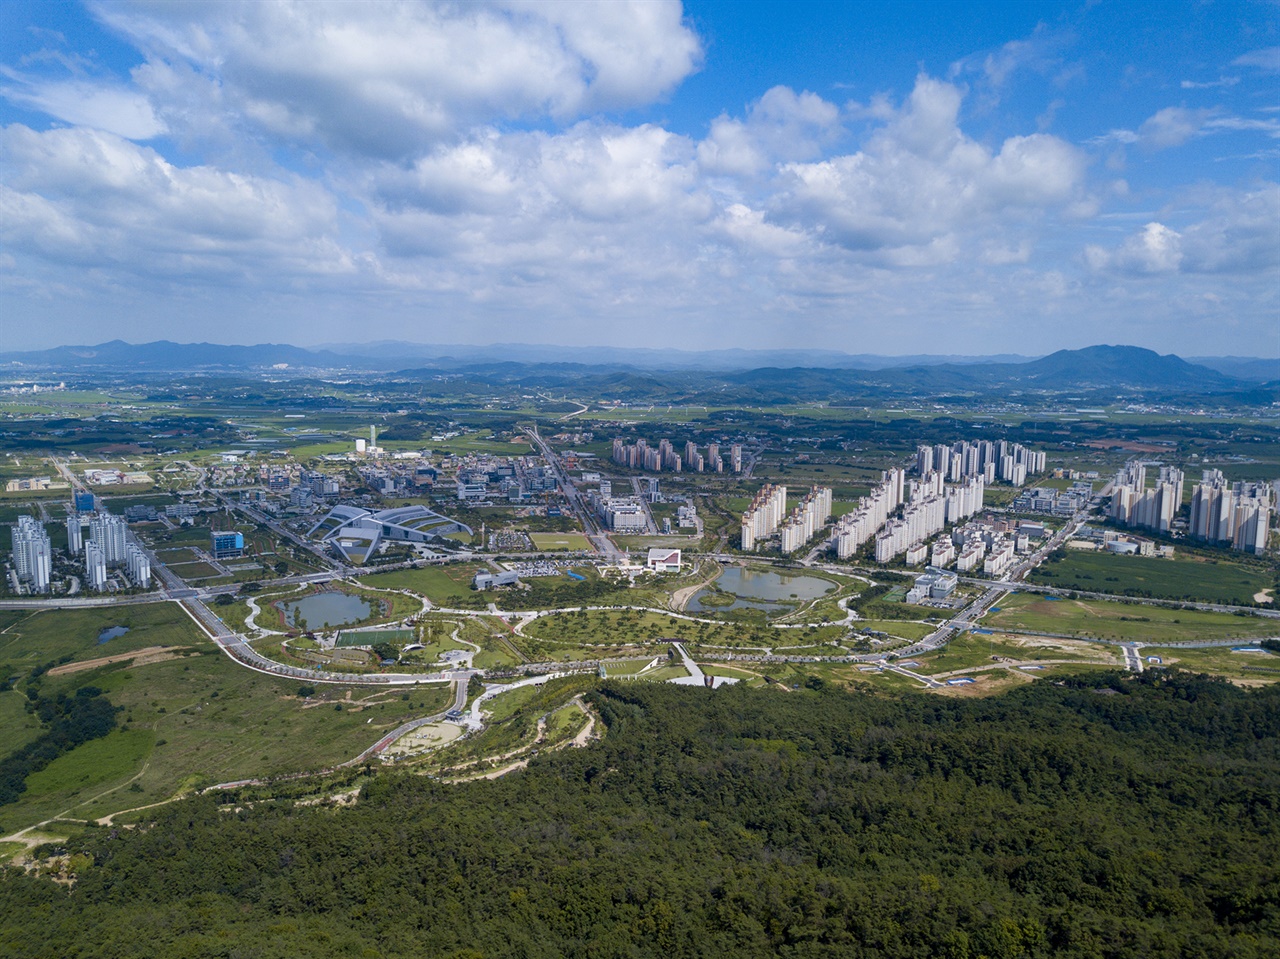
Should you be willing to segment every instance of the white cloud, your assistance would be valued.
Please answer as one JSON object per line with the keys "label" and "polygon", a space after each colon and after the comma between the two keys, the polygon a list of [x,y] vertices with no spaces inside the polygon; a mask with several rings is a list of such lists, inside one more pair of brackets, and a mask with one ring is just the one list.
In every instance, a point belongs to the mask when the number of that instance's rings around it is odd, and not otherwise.
{"label": "white cloud", "polygon": [[604,110],[634,107],[664,96],[697,67],[700,57],[699,39],[682,23],[680,4],[669,2],[419,4],[295,2],[291,0],[256,3],[229,1],[215,4],[97,4],[96,15],[147,51],[149,63],[136,74],[168,122],[176,128],[190,115],[183,104],[219,100],[226,123],[248,122],[251,128],[270,138],[375,156],[404,157],[449,139],[472,126],[500,120],[550,118],[564,120]]}
{"label": "white cloud", "polygon": [[1268,73],[1280,73],[1280,46],[1255,50],[1236,58],[1231,65],[1240,66],[1251,66]]}
{"label": "white cloud", "polygon": [[1156,273],[1173,272],[1178,269],[1183,257],[1181,249],[1181,235],[1158,222],[1150,222],[1141,231],[1127,238],[1121,246],[1110,252],[1095,244],[1087,247],[1085,253],[1086,259],[1090,266],[1097,270],[1110,269],[1139,273]]}
{"label": "white cloud", "polygon": [[1225,88],[1234,86],[1240,82],[1240,78],[1232,76],[1222,76],[1218,80],[1208,81],[1201,81],[1183,80],[1180,85],[1182,89],[1206,89]]}
{"label": "white cloud", "polygon": [[952,261],[964,251],[959,236],[991,230],[998,223],[1034,218],[1071,201],[1081,192],[1086,161],[1078,150],[1058,138],[1042,134],[1008,138],[996,154],[963,134],[956,122],[962,96],[956,87],[921,75],[908,101],[887,125],[874,134],[863,151],[814,163],[786,164],[774,210],[779,221],[816,230],[828,241],[853,251],[882,252],[887,262],[906,264]]}
{"label": "white cloud", "polygon": [[38,133],[18,124],[0,131],[6,213],[0,220],[6,243],[54,262],[95,263],[139,275],[236,275],[275,279],[281,274],[318,274],[346,270],[346,257],[336,245],[336,206],[325,190],[298,178],[286,180],[244,176],[204,166],[181,168],[170,164],[154,151],[109,133],[79,128]]}
{"label": "white cloud", "polygon": [[723,114],[713,121],[709,136],[699,144],[697,153],[700,166],[708,173],[738,176],[753,176],[773,167],[779,161],[804,160],[820,155],[822,148],[841,134],[839,108],[808,91],[797,94],[788,87],[779,86],[770,89],[749,108],[745,120],[734,119]]}
{"label": "white cloud", "polygon": [[0,87],[0,95],[19,105],[37,110],[69,123],[101,129],[129,139],[149,140],[166,132],[166,125],[158,119],[146,97],[131,89],[106,82],[81,79],[58,81],[45,81],[5,68],[0,68],[0,72],[12,82]]}
{"label": "white cloud", "polygon": [[1142,124],[1138,131],[1138,142],[1158,149],[1181,145],[1201,133],[1206,123],[1216,111],[1205,109],[1194,110],[1181,107],[1169,107],[1160,110]]}
{"label": "white cloud", "polygon": [[1262,277],[1270,274],[1274,283],[1280,270],[1280,245],[1276,242],[1280,211],[1280,185],[1268,183],[1246,190],[1221,189],[1212,191],[1206,196],[1194,192],[1186,198],[1189,203],[1204,204],[1198,216],[1176,230],[1160,222],[1150,222],[1140,231],[1127,237],[1118,247],[1109,250],[1100,245],[1089,245],[1084,252],[1086,261],[1094,270],[1136,274],[1230,274]]}
{"label": "white cloud", "polygon": [[1116,129],[1088,141],[1094,145],[1103,145],[1112,142],[1124,144],[1136,144],[1155,150],[1180,146],[1194,139],[1221,132],[1257,132],[1280,139],[1280,121],[1273,118],[1256,119],[1223,114],[1219,108],[1205,108],[1167,107],[1158,111],[1140,125],[1137,131]]}

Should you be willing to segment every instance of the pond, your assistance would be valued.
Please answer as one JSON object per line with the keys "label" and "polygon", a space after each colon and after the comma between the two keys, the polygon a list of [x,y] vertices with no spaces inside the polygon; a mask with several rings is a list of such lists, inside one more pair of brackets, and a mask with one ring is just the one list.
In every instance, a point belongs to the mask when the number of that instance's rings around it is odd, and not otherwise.
{"label": "pond", "polygon": [[789,608],[786,604],[815,599],[838,589],[837,585],[819,577],[740,567],[728,567],[714,582],[720,591],[736,597],[730,605],[715,601],[712,589],[701,590],[691,599],[687,607],[688,612],[707,612],[746,608],[777,611]]}
{"label": "pond", "polygon": [[307,629],[315,630],[353,624],[369,618],[374,609],[372,603],[360,597],[336,591],[328,591],[310,595],[297,600],[282,601],[277,604],[284,614],[286,622],[292,626],[297,626],[300,619],[304,621]]}
{"label": "pond", "polygon": [[102,629],[98,634],[97,639],[97,644],[103,644],[114,638],[125,635],[129,630],[129,627],[119,626],[113,626]]}

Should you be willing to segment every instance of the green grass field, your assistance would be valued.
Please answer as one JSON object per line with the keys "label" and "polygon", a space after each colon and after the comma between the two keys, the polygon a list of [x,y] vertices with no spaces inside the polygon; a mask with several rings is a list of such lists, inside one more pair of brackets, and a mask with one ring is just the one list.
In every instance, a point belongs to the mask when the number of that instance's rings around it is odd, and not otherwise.
{"label": "green grass field", "polygon": [[1276,571],[1223,559],[1205,559],[1198,557],[1180,557],[1173,559],[1150,558],[1075,551],[1060,551],[1035,570],[1030,577],[1031,582],[1065,589],[1157,598],[1231,604],[1252,604],[1257,593],[1277,586]]}
{"label": "green grass field", "polygon": [[1021,662],[1036,662],[1052,660],[1091,661],[1110,663],[1118,667],[1122,664],[1120,652],[1114,647],[1078,641],[1029,638],[1023,641],[1005,637],[977,635],[966,633],[955,638],[940,650],[911,658],[922,665],[912,670],[928,675],[972,668],[995,666],[999,659]]}
{"label": "green grass field", "polygon": [[363,584],[381,589],[406,589],[428,597],[436,605],[455,606],[462,600],[473,606],[477,593],[470,587],[475,574],[484,565],[474,563],[462,563],[416,569],[407,569],[363,575],[360,579]]}
{"label": "green grass field", "polygon": [[1235,678],[1250,679],[1273,682],[1280,681],[1280,656],[1269,652],[1235,652],[1229,647],[1218,647],[1195,649],[1149,647],[1142,650],[1143,657],[1157,656],[1161,658],[1163,666],[1198,671]]}
{"label": "green grass field", "polygon": [[590,543],[585,535],[576,533],[528,533],[536,549],[543,551],[584,551],[591,549]]}
{"label": "green grass field", "polygon": [[1,751],[8,752],[17,749],[38,736],[41,730],[40,723],[35,716],[26,712],[25,706],[28,701],[23,693],[15,689],[0,693],[0,729],[3,733]]}
{"label": "green grass field", "polygon": [[1016,631],[1020,629],[1116,641],[1170,642],[1194,640],[1226,639],[1273,635],[1277,632],[1277,622],[1250,616],[1184,610],[1100,600],[1066,600],[1052,601],[1036,595],[1019,593],[1007,597],[1001,602],[998,612],[988,614],[981,623],[988,628]]}
{"label": "green grass field", "polygon": [[[118,730],[74,749],[28,779],[28,790],[18,802],[0,808],[0,835],[61,814],[81,820],[169,799],[178,791],[229,780],[317,770],[355,755],[405,719],[439,711],[449,699],[447,685],[426,686],[410,690],[319,686],[310,705],[297,696],[299,682],[253,673],[217,652],[177,604],[161,603],[104,609],[47,611],[24,615],[0,636],[0,667],[14,671],[22,689],[32,668],[68,656],[73,664],[160,645],[186,647],[171,658],[136,666],[126,660],[77,672],[50,671],[39,679],[43,696],[91,685],[101,688],[113,704],[121,707]],[[4,754],[33,737],[20,691],[0,694]],[[97,632],[110,625],[129,625],[130,632],[99,646]]]}
{"label": "green grass field", "polygon": [[[54,663],[65,657],[80,661],[123,653],[154,646],[210,647],[204,635],[186,613],[172,602],[103,608],[28,612],[0,635],[0,664],[24,673],[39,665]],[[114,626],[127,627],[129,632],[100,645],[96,638],[102,630]]]}

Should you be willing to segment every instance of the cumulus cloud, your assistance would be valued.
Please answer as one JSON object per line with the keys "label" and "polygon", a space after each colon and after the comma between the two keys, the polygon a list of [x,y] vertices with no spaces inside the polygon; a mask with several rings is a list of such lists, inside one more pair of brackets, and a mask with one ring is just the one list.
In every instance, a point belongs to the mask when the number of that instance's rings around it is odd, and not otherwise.
{"label": "cumulus cloud", "polygon": [[[698,38],[682,22],[680,4],[667,1],[596,4],[510,2],[410,4],[228,0],[218,4],[97,4],[96,15],[146,50],[149,62],[136,74],[166,120],[177,129],[187,118],[204,125],[211,113],[229,123],[247,123],[263,136],[307,146],[317,144],[362,155],[404,157],[445,141],[475,125],[501,120],[552,118],[563,121],[596,112],[642,105],[666,94],[698,66],[701,54]],[[207,108],[192,112],[183,107],[193,101]]]}
{"label": "cumulus cloud", "polygon": [[1206,203],[1198,218],[1175,230],[1161,222],[1150,222],[1140,231],[1127,237],[1114,249],[1092,244],[1085,249],[1085,260],[1094,270],[1138,274],[1161,274],[1165,273],[1204,274],[1274,275],[1280,268],[1280,244],[1276,244],[1276,224],[1280,222],[1280,185],[1270,183],[1246,190],[1215,190],[1208,197],[1192,196],[1187,199]]}
{"label": "cumulus cloud", "polygon": [[779,161],[804,160],[820,155],[824,146],[830,143],[842,133],[839,108],[811,92],[796,93],[788,87],[778,86],[769,90],[748,109],[745,119],[735,119],[723,114],[713,121],[709,136],[698,145],[697,153],[700,166],[709,173],[742,176],[753,176],[773,167]]}
{"label": "cumulus cloud", "polygon": [[1087,246],[1085,253],[1088,262],[1094,269],[1115,269],[1140,273],[1159,273],[1176,271],[1183,260],[1181,245],[1182,235],[1158,222],[1150,222],[1138,233],[1127,238],[1120,247],[1110,251],[1096,245]]}
{"label": "cumulus cloud", "polygon": [[331,197],[316,185],[300,179],[281,180],[232,174],[205,166],[182,168],[172,165],[154,151],[107,132],[80,128],[37,132],[18,124],[0,131],[4,212],[0,224],[7,246],[36,252],[48,261],[110,265],[138,275],[169,274],[187,276],[234,274],[319,273],[346,269],[346,258],[332,238],[336,231],[336,207]]}
{"label": "cumulus cloud", "polygon": [[948,261],[960,254],[960,235],[981,231],[1003,217],[1035,216],[1075,199],[1081,191],[1086,160],[1078,150],[1056,137],[1040,134],[1008,138],[996,153],[966,136],[956,123],[962,95],[955,86],[921,75],[909,99],[889,123],[873,135],[864,151],[817,162],[785,165],[773,210],[781,221],[814,229],[829,241],[852,251],[883,251],[889,259],[903,264]]}

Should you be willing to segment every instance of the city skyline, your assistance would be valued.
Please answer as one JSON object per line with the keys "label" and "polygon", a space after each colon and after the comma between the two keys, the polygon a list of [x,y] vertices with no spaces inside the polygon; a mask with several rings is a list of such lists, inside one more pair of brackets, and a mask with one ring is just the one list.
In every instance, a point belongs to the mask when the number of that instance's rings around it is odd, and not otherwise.
{"label": "city skyline", "polygon": [[0,306],[9,350],[121,340],[330,343],[360,338],[468,344],[510,342],[761,349],[820,347],[852,353],[1042,353],[1111,341],[1188,355],[1280,355],[1278,174],[1280,29],[1274,3],[1170,4],[1159,12],[1117,4],[749,6],[693,2],[685,4],[255,5],[7,4],[0,16]]}

